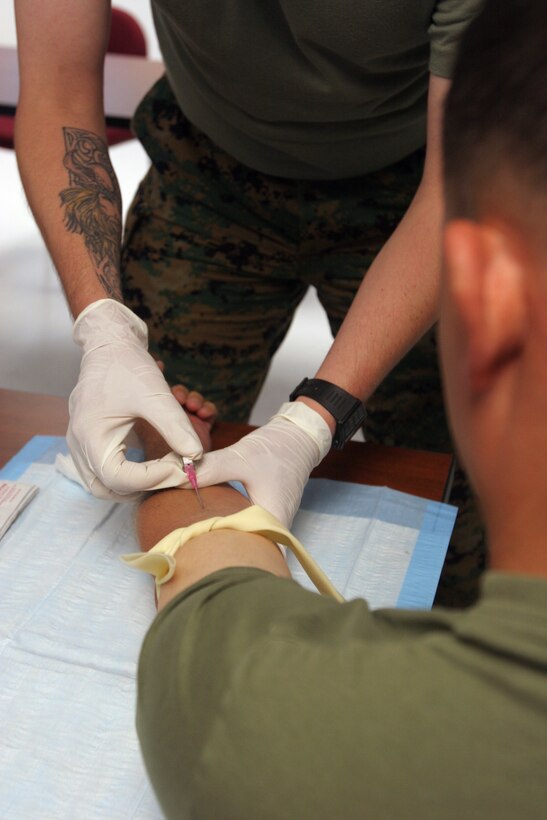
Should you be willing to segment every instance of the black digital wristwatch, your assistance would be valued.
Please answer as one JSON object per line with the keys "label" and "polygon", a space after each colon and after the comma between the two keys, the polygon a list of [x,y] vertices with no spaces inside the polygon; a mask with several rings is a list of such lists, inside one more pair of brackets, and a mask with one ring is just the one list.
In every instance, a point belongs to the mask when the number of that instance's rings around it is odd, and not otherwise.
{"label": "black digital wristwatch", "polygon": [[333,447],[341,450],[345,444],[362,425],[366,417],[366,410],[364,405],[360,400],[341,388],[331,383],[321,379],[312,379],[304,378],[300,384],[293,390],[290,396],[290,401],[294,401],[297,397],[302,396],[312,398],[324,407],[336,419],[336,428],[333,439]]}

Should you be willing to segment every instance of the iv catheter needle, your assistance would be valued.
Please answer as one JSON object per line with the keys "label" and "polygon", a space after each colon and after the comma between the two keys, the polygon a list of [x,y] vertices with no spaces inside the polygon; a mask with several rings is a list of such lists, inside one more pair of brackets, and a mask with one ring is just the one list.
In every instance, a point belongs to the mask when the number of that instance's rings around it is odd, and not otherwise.
{"label": "iv catheter needle", "polygon": [[182,458],[183,466],[183,470],[187,476],[189,480],[190,484],[194,490],[199,504],[202,509],[206,508],[200,496],[193,460],[184,457]]}

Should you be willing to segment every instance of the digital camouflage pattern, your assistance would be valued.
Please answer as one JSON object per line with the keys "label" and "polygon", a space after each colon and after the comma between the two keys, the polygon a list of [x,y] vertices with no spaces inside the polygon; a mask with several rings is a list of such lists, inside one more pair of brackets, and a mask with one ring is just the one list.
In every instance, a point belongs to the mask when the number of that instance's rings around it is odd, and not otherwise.
{"label": "digital camouflage pattern", "polygon": [[[122,285],[125,301],[149,326],[151,352],[163,360],[168,382],[188,384],[216,403],[224,420],[246,421],[265,379],[271,358],[284,338],[296,308],[310,285],[315,287],[335,335],[363,276],[407,210],[422,175],[423,149],[388,168],[356,179],[317,182],[282,179],[251,170],[226,154],[185,119],[165,77],[156,84],[137,109],[132,126],[152,160],[151,168],[139,187],[127,219],[122,257]],[[434,330],[406,356],[368,401],[367,439],[386,444],[441,451],[452,450],[443,409]],[[465,478],[458,471],[451,500],[461,509],[436,601],[453,607],[473,602],[485,560],[482,527]]]}

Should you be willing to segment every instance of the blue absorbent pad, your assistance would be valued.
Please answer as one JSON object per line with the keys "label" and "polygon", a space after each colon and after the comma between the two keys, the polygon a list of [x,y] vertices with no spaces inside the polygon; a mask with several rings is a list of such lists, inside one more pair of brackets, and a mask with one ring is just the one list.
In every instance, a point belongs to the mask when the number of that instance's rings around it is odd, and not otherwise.
{"label": "blue absorbent pad", "polygon": [[[138,550],[133,525],[135,506],[98,500],[54,470],[55,455],[67,451],[63,437],[34,437],[0,473],[0,477],[39,485],[40,491],[0,541],[0,817],[4,820],[66,819],[157,820],[163,817],[145,775],[134,726],[137,663],[140,646],[155,613],[152,579],[123,565],[117,556]],[[309,482],[292,529],[346,598],[365,597],[372,608],[389,606],[430,608],[456,515],[456,508],[384,488],[316,479]],[[289,564],[295,580],[312,589],[299,565],[289,555]]]}

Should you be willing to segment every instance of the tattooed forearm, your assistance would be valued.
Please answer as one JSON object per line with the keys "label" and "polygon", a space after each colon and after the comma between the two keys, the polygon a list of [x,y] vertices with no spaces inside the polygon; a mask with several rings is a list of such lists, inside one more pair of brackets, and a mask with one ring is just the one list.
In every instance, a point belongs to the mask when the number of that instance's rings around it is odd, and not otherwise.
{"label": "tattooed forearm", "polygon": [[121,234],[121,198],[118,184],[108,156],[107,146],[99,136],[90,131],[64,127],[63,131],[66,151],[63,164],[69,172],[69,187],[60,192],[61,206],[65,208],[64,217],[65,226],[70,233],[82,234],[88,253],[96,268],[97,276],[109,296],[121,300],[119,269]]}

